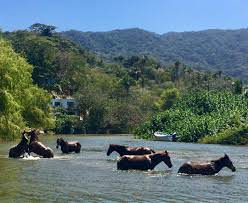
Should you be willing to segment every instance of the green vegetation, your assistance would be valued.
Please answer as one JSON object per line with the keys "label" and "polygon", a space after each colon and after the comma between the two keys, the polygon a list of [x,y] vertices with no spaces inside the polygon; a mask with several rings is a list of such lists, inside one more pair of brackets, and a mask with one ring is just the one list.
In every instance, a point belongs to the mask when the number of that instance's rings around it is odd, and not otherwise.
{"label": "green vegetation", "polygon": [[231,93],[232,92],[210,91],[201,91],[197,90],[189,93],[183,94],[181,97],[173,107],[160,113],[155,116],[148,122],[140,126],[136,129],[136,133],[139,137],[152,138],[154,131],[164,131],[170,133],[177,132],[178,136],[178,141],[189,142],[197,142],[200,138],[200,142],[209,143],[223,143],[227,144],[248,143],[247,134],[244,134],[246,128],[240,127],[248,123],[248,101],[244,96]]}
{"label": "green vegetation", "polygon": [[166,65],[173,63],[178,60],[189,65],[195,69],[215,72],[219,71],[223,72],[223,74],[241,79],[246,82],[248,77],[248,63],[247,59],[248,45],[248,29],[230,30],[209,30],[194,32],[182,32],[180,33],[172,32],[161,35],[136,28],[132,29],[116,30],[108,32],[82,32],[73,30],[60,33],[63,35],[84,47],[86,47],[110,61],[112,61],[115,56],[149,55],[154,57],[162,62]]}
{"label": "green vegetation", "polygon": [[[55,131],[59,133],[68,133],[73,127],[73,131],[79,133],[104,133],[108,132],[117,133],[128,133],[151,115],[154,111],[154,100],[158,97],[164,82],[163,73],[167,74],[168,70],[163,69],[159,70],[155,69],[158,65],[156,61],[147,57],[143,57],[123,58],[123,61],[115,64],[107,64],[102,62],[102,60],[70,41],[61,37],[54,31],[54,27],[48,26],[41,24],[34,24],[29,30],[3,33],[3,37],[10,41],[15,51],[27,59],[27,61],[34,66],[32,74],[33,82],[51,93],[55,93],[61,96],[71,96],[77,99],[79,106],[79,111],[82,119],[80,120],[64,112],[56,115],[56,124]],[[122,62],[125,63],[125,68]]]}
{"label": "green vegetation", "polygon": [[[41,127],[47,129],[52,129],[57,133],[135,133],[138,137],[150,139],[155,131],[163,131],[168,133],[177,132],[179,137],[178,141],[191,142],[245,144],[247,141],[245,132],[247,124],[248,101],[247,93],[243,95],[244,89],[242,80],[235,80],[223,75],[221,71],[213,72],[208,72],[197,71],[177,60],[170,63],[173,58],[167,61],[169,65],[164,65],[148,54],[136,55],[128,55],[117,50],[108,63],[78,45],[56,33],[56,27],[37,23],[26,30],[1,33],[2,37],[10,42],[1,41],[0,76],[0,110],[1,114],[0,121],[0,133],[4,139],[13,139],[24,127]],[[55,122],[51,116],[48,105],[51,98],[49,93],[63,97],[70,96],[76,99],[80,116],[71,115],[68,111],[61,109],[54,110]],[[147,37],[154,43],[161,40],[161,36],[156,35],[142,31],[139,44]],[[135,32],[133,45],[137,46],[135,36],[140,34],[141,30],[130,30]],[[95,43],[105,43],[105,37],[99,41],[95,38]],[[125,35],[126,41],[131,36],[128,30]],[[116,31],[114,40],[123,31]],[[150,47],[145,43],[141,46],[146,50]],[[118,40],[114,43],[124,43]],[[114,45],[108,44],[111,49]],[[89,37],[94,34],[88,33]],[[14,52],[10,47],[11,43]]]}
{"label": "green vegetation", "polygon": [[19,136],[21,130],[28,126],[29,127],[38,127],[49,128],[53,126],[53,119],[50,114],[50,110],[48,105],[50,102],[50,98],[49,94],[45,91],[32,84],[31,73],[32,75],[32,66],[28,64],[24,58],[14,52],[9,43],[0,38],[0,131],[1,139],[8,140],[14,139],[18,134]]}
{"label": "green vegetation", "polygon": [[211,136],[206,136],[199,140],[199,143],[214,144],[226,144],[237,145],[248,144],[248,127],[246,124],[245,126],[241,126],[236,128],[228,129],[224,130],[220,132],[215,135]]}

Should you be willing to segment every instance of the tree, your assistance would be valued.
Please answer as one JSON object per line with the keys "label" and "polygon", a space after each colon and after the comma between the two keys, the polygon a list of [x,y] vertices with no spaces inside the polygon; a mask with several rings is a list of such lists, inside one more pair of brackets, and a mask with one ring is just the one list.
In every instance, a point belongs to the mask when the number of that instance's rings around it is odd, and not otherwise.
{"label": "tree", "polygon": [[170,89],[168,89],[164,90],[161,96],[160,100],[158,104],[161,110],[165,110],[171,108],[175,103],[178,99],[179,97],[179,93],[178,89],[174,88]]}
{"label": "tree", "polygon": [[180,62],[178,61],[177,60],[172,68],[171,76],[171,80],[174,82],[175,81],[179,78],[179,70]]}
{"label": "tree", "polygon": [[128,75],[124,76],[121,80],[120,83],[126,91],[127,94],[129,94],[130,87],[135,84],[135,82],[133,78],[132,78]]}
{"label": "tree", "polygon": [[26,60],[14,52],[9,44],[0,38],[0,107],[0,136],[2,139],[9,140],[13,139],[20,133],[23,128],[27,127],[31,127],[48,128],[53,126],[53,119],[51,116],[49,108],[50,98],[49,94],[45,91],[32,84],[32,66],[27,63]]}
{"label": "tree", "polygon": [[237,94],[242,94],[243,86],[243,84],[241,80],[236,80],[234,83],[234,93]]}
{"label": "tree", "polygon": [[56,29],[56,27],[51,25],[47,25],[39,23],[36,23],[32,25],[28,28],[32,31],[36,33],[41,35],[42,36],[48,36],[48,37],[52,36]]}

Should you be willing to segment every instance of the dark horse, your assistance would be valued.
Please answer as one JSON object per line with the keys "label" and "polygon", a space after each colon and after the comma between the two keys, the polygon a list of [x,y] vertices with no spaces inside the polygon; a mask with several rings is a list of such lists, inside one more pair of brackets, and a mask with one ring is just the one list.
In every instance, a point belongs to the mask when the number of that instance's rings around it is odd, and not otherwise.
{"label": "dark horse", "polygon": [[54,156],[52,149],[49,149],[51,148],[45,146],[45,145],[38,141],[38,131],[34,129],[35,130],[31,130],[28,134],[30,136],[29,149],[29,153],[33,152],[34,153],[45,158],[53,158]]}
{"label": "dark horse", "polygon": [[61,146],[61,151],[64,153],[69,153],[71,152],[80,153],[81,148],[81,144],[78,142],[68,142],[63,140],[65,139],[61,138],[58,138],[57,140],[57,144],[56,148],[59,148],[57,147]]}
{"label": "dark horse", "polygon": [[19,158],[24,155],[25,152],[28,152],[28,139],[25,135],[25,132],[22,133],[22,138],[19,144],[14,147],[12,147],[9,151],[9,157],[14,158]]}
{"label": "dark horse", "polygon": [[114,151],[118,152],[121,155],[119,156],[128,155],[142,155],[155,153],[155,151],[149,148],[145,147],[131,147],[119,145],[114,144],[110,144],[107,152],[107,156],[108,156]]}
{"label": "dark horse", "polygon": [[169,155],[167,151],[161,153],[157,153],[146,155],[125,155],[120,158],[117,163],[117,169],[120,170],[127,170],[131,169],[142,170],[153,170],[157,164],[158,166],[158,164],[163,161],[170,169],[172,166],[172,164]]}
{"label": "dark horse", "polygon": [[219,159],[205,162],[189,162],[185,163],[179,168],[178,173],[191,174],[212,175],[213,175],[219,172],[223,167],[227,167],[234,172],[236,171],[236,168],[234,167],[232,162],[229,157],[225,154],[225,156],[220,158]]}

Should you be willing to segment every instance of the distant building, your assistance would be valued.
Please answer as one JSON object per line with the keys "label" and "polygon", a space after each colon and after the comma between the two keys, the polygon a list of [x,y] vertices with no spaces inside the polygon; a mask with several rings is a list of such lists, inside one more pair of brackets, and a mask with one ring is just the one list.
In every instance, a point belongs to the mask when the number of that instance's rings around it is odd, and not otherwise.
{"label": "distant building", "polygon": [[54,97],[51,101],[52,106],[54,109],[59,108],[63,109],[63,110],[67,111],[68,114],[73,115],[79,115],[78,103],[77,102],[74,98],[70,97],[61,98],[57,96],[55,97],[54,95]]}

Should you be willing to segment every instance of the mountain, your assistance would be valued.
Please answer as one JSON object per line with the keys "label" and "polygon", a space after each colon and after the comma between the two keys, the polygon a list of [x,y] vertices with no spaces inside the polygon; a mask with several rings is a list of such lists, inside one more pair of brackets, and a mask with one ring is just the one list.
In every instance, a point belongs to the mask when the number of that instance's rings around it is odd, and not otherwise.
{"label": "mountain", "polygon": [[[242,84],[238,81],[234,82],[231,77],[226,77],[219,73],[215,73],[200,71],[195,71],[191,68],[181,63],[177,62],[167,66],[164,65],[152,57],[147,56],[121,56],[113,58],[109,57],[115,63],[106,63],[90,51],[63,37],[58,33],[54,31],[54,26],[46,25],[37,23],[33,25],[27,30],[22,30],[11,32],[0,32],[0,39],[3,38],[5,42],[2,47],[3,51],[6,43],[16,54],[4,54],[0,60],[5,62],[0,68],[4,68],[2,83],[3,87],[15,89],[19,82],[23,82],[18,80],[27,75],[24,70],[28,63],[32,65],[28,74],[29,78],[29,85],[34,93],[26,90],[23,86],[20,86],[16,95],[16,100],[24,101],[27,109],[23,114],[29,123],[39,121],[46,121],[43,113],[38,108],[32,109],[32,102],[36,105],[40,105],[42,110],[48,110],[47,106],[42,104],[41,93],[36,88],[37,86],[51,93],[55,96],[60,95],[60,97],[72,96],[77,100],[79,113],[83,119],[79,119],[73,115],[59,108],[56,111],[55,131],[58,133],[68,133],[73,129],[78,133],[102,133],[106,132],[119,133],[130,133],[140,124],[150,119],[153,115],[172,107],[172,106],[180,97],[180,96],[192,91],[220,91],[220,90],[232,92],[238,95],[242,93]],[[156,44],[160,41],[162,36],[136,29],[131,31],[135,33],[131,43],[134,54],[136,49],[146,49],[147,45],[139,46],[136,47],[135,43],[141,44],[146,39]],[[120,38],[118,33],[120,32],[125,40],[115,42],[121,44],[128,40],[130,30],[126,30],[126,34],[121,31],[116,31],[115,39]],[[22,56],[21,61],[26,60],[26,65],[15,66],[17,56]],[[0,110],[6,100],[4,96],[0,96]],[[15,72],[19,73],[15,81]],[[103,39],[98,41],[99,44],[105,41]],[[8,75],[5,69],[10,71]],[[33,81],[34,86],[30,85]]]}
{"label": "mountain", "polygon": [[114,57],[122,55],[126,56],[137,55],[149,55],[154,57],[166,65],[179,61],[188,65],[198,70],[202,70],[218,72],[220,71],[227,75],[241,79],[248,83],[248,29],[228,30],[208,30],[193,32],[171,32],[161,35],[136,28],[131,29],[117,30],[106,32],[84,32],[73,30],[62,32],[61,34],[80,45],[87,48],[92,51],[103,57],[109,61],[113,61]]}

